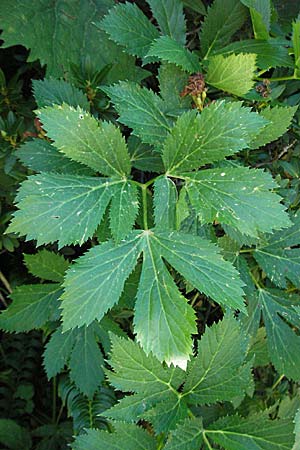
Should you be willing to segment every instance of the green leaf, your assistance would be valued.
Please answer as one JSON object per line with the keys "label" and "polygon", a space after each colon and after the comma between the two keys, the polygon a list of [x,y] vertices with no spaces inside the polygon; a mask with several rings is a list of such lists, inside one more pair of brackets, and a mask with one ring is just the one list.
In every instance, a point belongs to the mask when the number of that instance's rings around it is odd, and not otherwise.
{"label": "green leaf", "polygon": [[143,251],[143,264],[135,308],[134,325],[137,340],[142,346],[147,355],[151,352],[161,361],[165,360],[168,364],[172,363],[184,368],[191,352],[192,348],[191,334],[196,333],[195,316],[193,309],[179,292],[176,285],[164,264],[161,258],[161,250],[157,244],[156,238],[160,244],[160,236],[156,234],[153,240],[151,234],[146,234],[145,237]]}
{"label": "green leaf", "polygon": [[300,355],[298,351],[300,343],[300,338],[289,325],[290,324],[299,330],[300,326],[300,314],[292,306],[299,305],[300,297],[287,294],[280,290],[259,290],[259,304],[262,311],[264,321],[267,333],[267,338],[268,348],[271,360],[279,374],[283,374],[287,377],[296,381],[300,381]]}
{"label": "green leaf", "polygon": [[218,101],[205,108],[200,115],[192,111],[186,112],[180,116],[165,142],[162,156],[166,170],[173,175],[182,173],[182,171],[195,169],[206,164],[220,160],[241,150],[248,147],[250,142],[256,134],[260,132],[267,122],[256,113],[251,112],[250,108],[242,107],[240,102],[230,102]]}
{"label": "green leaf", "polygon": [[240,53],[249,53],[256,54],[257,58],[256,59],[257,65],[260,69],[264,69],[266,70],[275,67],[294,67],[292,59],[288,52],[288,48],[275,39],[263,40],[249,39],[247,40],[237,41],[213,53],[218,54],[227,55],[231,53],[239,54]]}
{"label": "green leaf", "polygon": [[104,362],[100,349],[96,342],[94,326],[92,325],[88,327],[83,327],[79,329],[75,338],[75,344],[69,361],[70,371],[70,377],[74,382],[81,392],[91,398],[103,380],[104,379],[104,375],[102,367]]}
{"label": "green leaf", "polygon": [[126,450],[156,450],[156,440],[145,431],[144,429],[132,424],[119,423],[115,422],[113,425],[115,429],[115,433],[110,433],[106,431],[95,430],[91,429],[87,430],[87,434],[83,434],[77,437],[73,445],[73,450],[124,450],[126,447]]}
{"label": "green leaf", "polygon": [[55,331],[51,336],[50,339],[46,345],[43,357],[43,364],[45,368],[48,379],[52,378],[62,371],[62,370],[67,363],[75,343],[76,336],[78,335],[78,329],[70,330],[64,333],[62,331],[62,327],[58,327]]}
{"label": "green leaf", "polygon": [[287,288],[287,281],[292,282],[295,286],[300,287],[300,249],[298,248],[300,243],[300,216],[295,216],[292,220],[294,225],[287,229],[268,236],[267,237],[267,243],[259,243],[254,253],[255,259],[273,283],[277,286],[283,288]]}
{"label": "green leaf", "polygon": [[157,21],[161,31],[163,35],[169,36],[176,41],[185,46],[186,36],[186,27],[185,20],[183,12],[183,3],[179,0],[165,0],[163,3],[159,0],[147,0],[151,8],[153,14]]}
{"label": "green leaf", "polygon": [[93,55],[95,65],[101,69],[101,65],[105,56],[98,52],[98,46],[102,37],[95,27],[94,22],[99,21],[113,3],[111,0],[103,0],[92,3],[85,3],[84,9],[80,3],[56,4],[49,4],[47,0],[39,0],[34,3],[28,3],[18,0],[12,5],[9,0],[4,0],[1,4],[1,21],[3,32],[2,37],[5,47],[21,44],[31,50],[29,61],[40,59],[42,64],[47,64],[47,74],[56,77],[64,76],[69,71],[72,64],[79,64],[83,49],[88,49],[90,55]]}
{"label": "green leaf", "polygon": [[121,184],[117,185],[111,202],[110,211],[110,226],[112,234],[115,240],[119,241],[127,237],[127,236],[132,230],[138,211],[139,207],[137,187],[129,181],[125,181]]}
{"label": "green leaf", "polygon": [[174,402],[174,399],[170,399],[157,404],[151,409],[147,411],[140,416],[151,423],[157,435],[161,433],[165,433],[175,428],[177,423],[184,419],[188,416],[188,411],[187,406],[185,402],[181,402],[179,398],[177,402]]}
{"label": "green leaf", "polygon": [[83,256],[79,258],[74,266],[67,271],[64,285],[65,291],[62,297],[63,319],[63,325],[64,331],[77,326],[88,325],[95,319],[100,320],[104,315],[119,299],[123,290],[125,281],[133,270],[136,264],[139,255],[141,251],[140,246],[141,234],[134,232],[121,244],[116,246],[110,241],[99,245],[92,248]]}
{"label": "green leaf", "polygon": [[34,96],[39,108],[42,108],[48,106],[53,106],[53,104],[59,104],[65,103],[76,108],[79,106],[86,111],[90,111],[90,106],[87,98],[85,94],[80,90],[74,86],[65,81],[61,79],[60,80],[52,78],[41,80],[33,80],[33,88]]}
{"label": "green leaf", "polygon": [[270,0],[240,0],[245,6],[249,7],[251,16],[254,34],[256,39],[269,39],[269,34],[271,19],[271,4]]}
{"label": "green leaf", "polygon": [[129,54],[143,58],[146,56],[153,40],[159,37],[159,32],[143,13],[137,5],[128,2],[124,4],[119,4],[114,7],[110,11],[101,22],[101,28],[109,34],[110,38],[118,44],[123,45]]}
{"label": "green leaf", "polygon": [[[115,335],[111,335],[112,349],[110,359],[108,361],[113,370],[106,373],[109,380],[117,390],[140,392],[146,395],[151,393],[169,391],[171,385],[175,390],[181,383],[184,372],[177,368],[163,366],[152,354],[146,355],[138,343],[132,341]],[[134,385],[132,382],[133,378],[135,381]]]}
{"label": "green leaf", "polygon": [[80,107],[74,108],[65,104],[45,108],[40,111],[39,116],[50,138],[54,140],[56,147],[70,158],[78,162],[82,163],[103,174],[109,176],[123,176],[129,174],[130,170],[130,160],[127,148],[126,143],[119,129],[115,127],[112,123],[103,122],[99,122],[92,116],[88,113],[84,112]]}
{"label": "green leaf", "polygon": [[251,381],[251,368],[249,364],[245,364],[248,342],[246,335],[242,332],[236,319],[228,314],[222,321],[208,328],[198,344],[198,355],[188,366],[188,374],[184,389],[184,394],[189,396],[188,401],[195,404],[202,404],[220,401],[229,401],[245,393]]}
{"label": "green leaf", "polygon": [[247,235],[257,237],[259,232],[268,232],[290,226],[290,221],[288,216],[284,211],[284,207],[279,203],[281,199],[279,196],[268,190],[276,187],[275,183],[270,174],[259,170],[250,170],[245,167],[227,167],[211,169],[185,175],[187,183],[186,188],[192,205],[196,210],[202,222],[206,223],[210,223],[216,220],[223,224],[227,224]]}
{"label": "green leaf", "polygon": [[292,107],[282,107],[280,106],[268,107],[262,110],[260,114],[263,118],[267,119],[269,122],[263,130],[259,132],[257,136],[250,142],[250,147],[254,149],[267,144],[275,140],[284,134],[288,129],[291,123],[293,117],[297,110],[298,106],[298,105]]}
{"label": "green leaf", "polygon": [[2,418],[0,420],[0,443],[12,450],[18,450],[22,447],[22,450],[30,450],[32,447],[32,443],[31,439],[30,434],[25,428],[20,426],[14,420]]}
{"label": "green leaf", "polygon": [[206,10],[204,5],[202,1],[200,0],[196,1],[198,2],[196,3],[192,0],[183,0],[183,6],[189,8],[198,13],[204,16],[206,15]]}
{"label": "green leaf", "polygon": [[237,0],[215,0],[212,5],[208,10],[207,15],[202,26],[200,34],[200,42],[202,55],[207,57],[213,49],[216,50],[222,48],[230,42],[232,36],[241,28],[247,17],[247,9]]}
{"label": "green leaf", "polygon": [[24,165],[37,172],[49,172],[83,175],[93,175],[94,171],[90,168],[71,160],[61,153],[45,139],[33,139],[33,140],[25,142],[16,153],[17,156]]}
{"label": "green leaf", "polygon": [[238,55],[230,55],[226,57],[219,55],[209,58],[209,62],[206,79],[206,82],[216,88],[238,96],[243,96],[253,87],[254,83],[253,79],[256,68],[256,54],[240,54]]}
{"label": "green leaf", "polygon": [[215,443],[220,445],[227,450],[243,450],[247,449],[268,450],[290,450],[294,441],[292,419],[271,420],[263,413],[244,418],[237,415],[224,417],[215,422],[205,430],[205,435]]}
{"label": "green leaf", "polygon": [[292,35],[293,50],[294,52],[295,66],[295,76],[299,78],[300,78],[300,20],[298,20],[292,23],[293,34]]}
{"label": "green leaf", "polygon": [[133,83],[126,82],[122,82],[113,86],[101,88],[111,99],[116,109],[120,116],[119,121],[123,124],[133,129],[133,134],[141,138],[143,142],[155,145],[160,148],[162,142],[166,137],[170,129],[170,125],[167,119],[163,113],[164,107],[164,103],[161,98],[152,91],[144,88],[144,89]]}
{"label": "green leaf", "polygon": [[82,243],[92,236],[103,216],[114,191],[114,187],[122,181],[111,181],[107,179],[76,176],[59,175],[47,173],[29,177],[21,186],[18,196],[18,204],[19,210],[14,213],[14,217],[9,227],[9,232],[15,232],[27,236],[27,240],[36,239],[38,245],[58,241],[60,248],[71,243]]}
{"label": "green leaf", "polygon": [[177,194],[177,190],[176,186],[173,181],[166,177],[160,177],[155,180],[154,186],[154,203],[155,225],[156,229],[161,231],[168,230],[172,230],[176,229],[176,210]]}
{"label": "green leaf", "polygon": [[64,277],[65,272],[69,266],[69,262],[61,255],[44,249],[33,255],[24,254],[24,261],[27,268],[30,273],[35,276],[47,280],[57,282],[62,282]]}
{"label": "green leaf", "polygon": [[154,42],[151,46],[147,56],[152,57],[157,57],[162,60],[176,65],[180,67],[190,73],[199,72],[200,68],[199,60],[195,53],[193,53],[187,49],[182,45],[170,37],[168,36],[162,36],[157,39]]}
{"label": "green leaf", "polygon": [[180,95],[188,82],[188,74],[183,70],[174,64],[162,63],[159,69],[158,75],[158,79],[160,88],[160,94],[164,101],[164,107],[168,116],[173,116],[177,117],[185,110],[190,108],[191,100],[188,96],[184,97]]}
{"label": "green leaf", "polygon": [[292,449],[293,450],[299,450],[300,446],[300,410],[298,410],[295,416],[294,422],[295,424],[295,444]]}
{"label": "green leaf", "polygon": [[170,433],[165,447],[163,448],[166,450],[192,450],[196,449],[201,448],[203,427],[201,418],[189,418],[183,422],[179,423],[177,427],[174,431]]}
{"label": "green leaf", "polygon": [[[135,58],[124,53],[123,48],[110,41],[108,36],[98,25],[104,15],[114,4],[113,0],[97,0],[92,3],[84,3],[84,8],[81,3],[55,4],[49,5],[48,0],[39,0],[33,5],[25,5],[19,0],[12,6],[9,1],[2,2],[1,15],[1,21],[4,31],[3,35],[6,47],[21,44],[31,50],[29,61],[40,59],[42,64],[47,64],[47,76],[60,77],[74,80],[73,72],[74,68],[87,67],[93,74],[98,73],[110,66],[109,77],[110,82],[126,79],[137,82],[141,81],[149,73],[135,65]],[[99,42],[101,42],[101,51],[99,51]]]}
{"label": "green leaf", "polygon": [[224,306],[244,310],[242,285],[243,284],[239,278],[238,273],[230,263],[223,260],[216,246],[205,239],[199,237],[177,232],[172,232],[168,233],[155,233],[153,239],[155,240],[163,258],[167,260],[182,276],[198,290]]}
{"label": "green leaf", "polygon": [[39,285],[25,285],[17,287],[11,295],[13,301],[9,308],[1,313],[0,320],[0,328],[9,332],[24,332],[39,328],[45,324],[48,320],[56,320],[58,317],[59,298],[62,292],[61,286],[57,284],[43,284]]}
{"label": "green leaf", "polygon": [[161,156],[158,152],[155,152],[151,146],[147,144],[142,143],[140,139],[133,135],[131,135],[127,141],[130,158],[132,166],[140,170],[147,172],[163,172],[164,170],[162,161]]}

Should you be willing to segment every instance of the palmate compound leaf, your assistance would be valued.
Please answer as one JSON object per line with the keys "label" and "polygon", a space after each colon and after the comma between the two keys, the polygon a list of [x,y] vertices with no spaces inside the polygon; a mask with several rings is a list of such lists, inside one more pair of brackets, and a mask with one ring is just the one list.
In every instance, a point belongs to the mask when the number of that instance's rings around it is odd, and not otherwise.
{"label": "palmate compound leaf", "polygon": [[280,419],[270,420],[267,414],[261,413],[244,418],[237,415],[233,416],[227,416],[218,420],[206,428],[203,432],[209,441],[219,445],[226,450],[243,450],[247,449],[264,450],[289,450],[293,447],[294,440],[293,425],[292,418],[286,419]]}
{"label": "palmate compound leaf", "polygon": [[51,284],[24,285],[17,287],[11,295],[13,301],[8,309],[1,313],[0,318],[0,328],[9,332],[26,332],[33,329],[37,329],[44,325],[48,320],[57,320],[59,317],[59,299],[62,293],[61,285],[57,283]]}
{"label": "palmate compound leaf", "polygon": [[278,289],[264,290],[260,289],[256,306],[261,309],[267,333],[267,341],[269,353],[272,361],[278,373],[283,374],[287,377],[296,381],[300,381],[300,356],[299,352],[300,338],[294,330],[300,330],[300,321],[299,306],[300,298],[296,295],[288,294]]}
{"label": "palmate compound leaf", "polygon": [[19,210],[15,212],[14,217],[9,227],[9,232],[14,232],[27,236],[27,240],[36,239],[38,245],[58,241],[60,248],[71,243],[77,243],[81,244],[93,235],[103,216],[110,200],[115,191],[116,186],[122,184],[122,180],[112,180],[104,178],[73,176],[49,173],[43,173],[28,178],[21,186],[19,193],[17,197]]}
{"label": "palmate compound leaf", "polygon": [[174,429],[177,422],[189,416],[187,408],[189,404],[199,404],[212,403],[220,401],[233,401],[236,396],[244,395],[252,380],[250,363],[245,363],[247,348],[247,340],[235,319],[228,314],[222,321],[208,329],[198,344],[198,356],[188,363],[187,374],[178,368],[163,366],[151,353],[147,356],[140,346],[135,342],[112,335],[112,349],[109,363],[114,371],[107,371],[108,379],[116,389],[124,391],[133,391],[134,395],[126,396],[110,409],[105,411],[104,415],[114,420],[130,422],[146,419],[151,422],[157,434]]}
{"label": "palmate compound leaf", "polygon": [[128,424],[116,422],[112,424],[116,432],[110,433],[106,431],[91,429],[87,430],[87,434],[82,434],[76,438],[72,446],[74,450],[153,450],[157,450],[156,440],[147,431],[140,427],[133,424]]}
{"label": "palmate compound leaf", "polygon": [[229,102],[219,101],[207,106],[200,115],[194,111],[190,111],[181,115],[165,141],[162,155],[165,168],[171,175],[180,174],[184,171],[195,169],[206,164],[225,159],[225,157],[233,154],[247,147],[256,135],[264,129],[269,122],[256,113],[251,112],[250,108],[242,107],[240,102]]}
{"label": "palmate compound leaf", "polygon": [[243,96],[253,87],[254,83],[253,78],[255,74],[256,66],[256,54],[243,54],[235,55],[233,54],[226,57],[219,55],[213,56],[209,58],[209,63],[206,78],[206,82],[216,88],[238,96]]}
{"label": "palmate compound leaf", "polygon": [[69,261],[65,259],[62,255],[52,252],[46,249],[44,249],[33,255],[28,254],[24,254],[24,262],[29,272],[33,275],[42,279],[51,281],[56,282],[62,282],[64,277],[65,272],[69,266]]}
{"label": "palmate compound leaf", "polygon": [[239,0],[215,0],[210,8],[208,8],[208,12],[201,28],[200,37],[201,52],[203,56],[208,56],[211,51],[221,48],[228,44],[233,34],[240,29],[247,17],[247,9],[243,6]]}
{"label": "palmate compound leaf", "polygon": [[259,232],[269,232],[287,227],[291,224],[289,217],[284,211],[284,206],[280,204],[281,197],[269,190],[276,186],[276,185],[270,174],[261,170],[250,170],[245,167],[225,167],[200,171],[196,173],[183,174],[186,180],[186,189],[191,203],[199,215],[202,222],[206,223],[210,223],[216,220],[222,224],[230,225],[242,233],[250,236],[257,237]]}
{"label": "palmate compound leaf", "polygon": [[166,61],[180,67],[184,70],[190,73],[200,72],[200,67],[199,58],[193,53],[175,40],[168,36],[162,36],[157,39],[154,42],[151,46],[147,56],[151,58],[152,57],[156,57],[163,61]]}
{"label": "palmate compound leaf", "polygon": [[43,108],[39,113],[39,117],[49,137],[55,141],[55,146],[68,157],[108,176],[112,176],[123,177],[129,174],[131,165],[128,150],[124,139],[119,129],[111,123],[103,122],[99,122],[92,116],[79,107],[76,109],[68,105],[64,104]]}
{"label": "palmate compound leaf", "polygon": [[281,288],[287,288],[287,282],[289,281],[299,288],[300,286],[300,249],[298,248],[300,243],[300,215],[296,215],[292,219],[293,226],[266,237],[267,242],[257,245],[254,255],[255,259],[266,274],[275,285]]}
{"label": "palmate compound leaf", "polygon": [[135,309],[135,333],[148,354],[151,350],[159,359],[184,366],[191,352],[191,335],[195,330],[194,314],[192,309],[178,290],[162,259],[166,260],[196,288],[224,306],[244,310],[242,285],[237,272],[230,263],[223,260],[216,247],[207,240],[181,233],[148,231],[135,231],[118,245],[108,242],[95,247],[82,257],[75,264],[66,274],[62,306],[65,330],[91,323],[96,317],[99,321],[107,311],[119,300],[126,280],[135,267],[139,255],[143,252],[143,265]]}
{"label": "palmate compound leaf", "polygon": [[119,122],[133,129],[133,134],[138,137],[144,142],[160,148],[164,140],[169,132],[171,127],[170,122],[162,111],[165,109],[164,101],[159,96],[149,89],[143,88],[134,83],[126,82],[121,82],[112,86],[101,88],[111,99],[119,115]]}
{"label": "palmate compound leaf", "polygon": [[179,0],[167,0],[163,1],[157,0],[147,0],[147,2],[150,6],[153,14],[157,21],[160,29],[163,35],[169,36],[176,41],[185,46],[186,36],[186,28],[185,19],[183,11],[183,3]]}

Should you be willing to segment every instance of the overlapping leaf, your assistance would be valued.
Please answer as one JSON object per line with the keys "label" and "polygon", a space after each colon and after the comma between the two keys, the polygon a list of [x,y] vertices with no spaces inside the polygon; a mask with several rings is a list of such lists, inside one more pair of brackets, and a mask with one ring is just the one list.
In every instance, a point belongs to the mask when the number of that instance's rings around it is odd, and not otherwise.
{"label": "overlapping leaf", "polygon": [[156,440],[152,437],[142,428],[135,425],[114,422],[115,433],[110,433],[106,431],[101,431],[93,429],[89,429],[86,434],[82,434],[76,438],[72,448],[76,450],[124,450],[125,447],[128,450],[156,450]]}
{"label": "overlapping leaf", "polygon": [[160,147],[170,130],[170,123],[163,113],[164,109],[164,102],[160,97],[150,90],[144,89],[133,83],[122,82],[113,86],[103,88],[103,91],[108,94],[120,116],[119,121],[133,129],[133,134],[141,138],[143,142],[155,145]]}
{"label": "overlapping leaf", "polygon": [[166,170],[173,175],[182,174],[183,171],[195,169],[203,165],[220,160],[241,150],[248,147],[253,138],[269,123],[256,113],[251,112],[249,108],[242,107],[240,103],[219,101],[205,108],[200,115],[192,111],[182,114],[171,131],[165,142],[163,150],[163,159]]}
{"label": "overlapping leaf", "polygon": [[54,103],[60,105],[65,103],[76,108],[79,106],[85,111],[89,111],[90,107],[88,100],[85,94],[80,90],[74,86],[65,81],[61,79],[49,78],[50,79],[38,80],[33,80],[33,88],[34,96],[39,108],[42,108],[48,106],[52,107]]}

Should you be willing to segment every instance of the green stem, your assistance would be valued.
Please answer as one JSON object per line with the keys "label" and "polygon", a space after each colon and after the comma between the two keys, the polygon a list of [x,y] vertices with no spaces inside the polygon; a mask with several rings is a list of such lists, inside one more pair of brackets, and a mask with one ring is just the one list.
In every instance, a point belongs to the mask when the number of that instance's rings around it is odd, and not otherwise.
{"label": "green stem", "polygon": [[206,436],[205,431],[203,431],[203,439],[209,450],[213,450],[213,448],[212,448],[208,439]]}
{"label": "green stem", "polygon": [[147,188],[146,184],[143,184],[141,188],[142,188],[142,192],[143,210],[143,215],[144,229],[147,230],[148,228],[148,219],[147,202]]}
{"label": "green stem", "polygon": [[241,249],[240,248],[239,253],[251,253],[255,251],[255,249],[253,248],[250,248],[246,249]]}
{"label": "green stem", "polygon": [[12,293],[12,289],[8,281],[2,272],[1,270],[0,273],[0,279],[7,290],[10,294]]}
{"label": "green stem", "polygon": [[273,390],[278,386],[285,376],[284,374],[282,375],[281,375],[273,385],[271,389]]}
{"label": "green stem", "polygon": [[[298,79],[293,74],[292,76],[278,77],[271,78],[267,78],[271,83],[272,82],[279,81],[283,81],[294,80]],[[257,81],[264,81],[266,78],[265,76],[264,78],[258,77],[253,78]]]}
{"label": "green stem", "polygon": [[64,409],[64,405],[63,402],[60,408],[59,412],[56,419],[56,425],[58,425],[62,414]]}

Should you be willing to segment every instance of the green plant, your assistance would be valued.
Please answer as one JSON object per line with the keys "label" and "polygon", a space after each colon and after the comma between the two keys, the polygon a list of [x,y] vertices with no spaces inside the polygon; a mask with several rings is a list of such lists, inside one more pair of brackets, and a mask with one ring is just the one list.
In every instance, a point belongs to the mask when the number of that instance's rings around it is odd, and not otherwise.
{"label": "green plant", "polygon": [[[62,405],[52,425],[35,432],[50,437],[59,426],[65,404],[74,422],[74,449],[198,449],[296,449],[299,436],[299,404],[294,400],[300,379],[299,214],[298,140],[299,134],[299,17],[290,24],[291,39],[268,1],[217,0],[207,9],[201,1],[196,8],[189,2],[148,0],[149,9],[143,12],[136,2],[115,4],[99,0],[95,9],[86,3],[84,13],[78,14],[79,5],[71,0],[57,15],[51,7],[46,12],[57,28],[45,25],[43,42],[34,42],[34,28],[27,28],[26,17],[35,9],[35,28],[44,12],[44,1],[27,7],[26,14],[20,14],[18,5],[4,1],[4,39],[6,47],[19,42],[17,26],[25,26],[23,44],[31,48],[31,60],[38,58],[46,65],[46,80],[32,81],[40,130],[39,138],[26,141],[16,152],[21,163],[35,173],[22,182],[16,197],[17,209],[7,231],[47,247],[23,258],[33,280],[17,287],[11,295],[12,303],[0,317],[0,327],[9,333],[42,329],[47,340],[43,361],[49,379],[59,380]],[[71,30],[77,38],[70,42],[70,59],[60,45]],[[102,39],[103,52],[96,52],[96,39]],[[48,43],[58,46],[56,52],[49,53]],[[89,48],[86,55],[79,54],[82,46]],[[63,424],[54,441],[64,434]],[[198,37],[199,16],[204,17]],[[144,12],[155,17],[157,27]]]}

